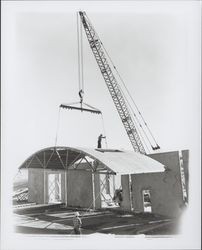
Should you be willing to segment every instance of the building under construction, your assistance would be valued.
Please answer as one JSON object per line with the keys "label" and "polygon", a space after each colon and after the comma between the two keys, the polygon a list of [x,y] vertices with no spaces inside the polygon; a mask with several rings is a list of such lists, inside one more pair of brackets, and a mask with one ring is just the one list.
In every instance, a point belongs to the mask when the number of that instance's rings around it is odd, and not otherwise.
{"label": "building under construction", "polygon": [[[132,211],[136,213],[145,212],[150,212],[167,216],[174,217],[178,216],[184,206],[185,198],[183,192],[183,187],[181,169],[182,163],[186,177],[188,174],[188,151],[182,151],[182,157],[180,158],[179,152],[158,153],[146,156],[137,153],[117,150],[80,149],[61,147],[46,148],[35,153],[26,160],[19,169],[28,168],[28,201],[32,203],[41,204],[51,204],[62,203],[69,207],[73,207],[91,209],[111,208],[115,207],[125,211]],[[120,189],[122,192],[122,200],[119,208],[113,201],[115,191]]]}

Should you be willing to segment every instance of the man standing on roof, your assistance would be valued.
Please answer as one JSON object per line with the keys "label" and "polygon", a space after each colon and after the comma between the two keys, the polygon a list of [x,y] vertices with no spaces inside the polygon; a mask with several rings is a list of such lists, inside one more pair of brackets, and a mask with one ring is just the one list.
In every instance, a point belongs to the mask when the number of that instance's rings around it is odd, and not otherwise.
{"label": "man standing on roof", "polygon": [[107,138],[101,134],[100,134],[98,138],[98,144],[97,148],[102,148],[101,143],[102,139]]}
{"label": "man standing on roof", "polygon": [[73,222],[74,230],[75,234],[81,234],[81,228],[82,222],[80,218],[79,217],[79,212],[75,212],[75,217],[74,215]]}
{"label": "man standing on roof", "polygon": [[80,102],[82,106],[83,100],[84,90],[83,92],[82,88],[79,92]]}

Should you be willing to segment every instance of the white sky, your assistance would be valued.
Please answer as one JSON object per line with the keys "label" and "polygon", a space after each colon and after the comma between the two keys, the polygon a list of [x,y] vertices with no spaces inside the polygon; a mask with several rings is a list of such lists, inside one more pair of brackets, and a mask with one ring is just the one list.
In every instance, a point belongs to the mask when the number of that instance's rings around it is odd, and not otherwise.
{"label": "white sky", "polygon": [[[181,1],[177,2],[155,1],[94,2],[42,1],[27,2],[23,1],[5,1],[2,5],[2,151],[3,174],[14,175],[22,162],[33,153],[45,147],[54,146],[58,111],[59,104],[78,101],[78,81],[76,15],[76,11],[85,10],[126,84],[163,151],[190,149],[197,158],[198,163],[200,148],[200,22],[200,3],[196,1]],[[132,150],[130,143],[98,67],[90,49],[84,33],[84,58],[85,102],[100,109],[103,113],[109,148],[122,148]],[[97,137],[103,130],[100,116],[96,115],[62,110],[61,115],[58,145],[70,146],[95,147],[97,142]],[[197,176],[199,172],[193,172]]]}

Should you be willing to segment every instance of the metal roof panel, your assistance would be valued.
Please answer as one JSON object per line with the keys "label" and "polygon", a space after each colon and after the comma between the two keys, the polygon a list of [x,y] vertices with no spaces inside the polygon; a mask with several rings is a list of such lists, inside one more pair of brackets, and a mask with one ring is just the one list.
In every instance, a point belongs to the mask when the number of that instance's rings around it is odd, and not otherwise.
{"label": "metal roof panel", "polygon": [[[88,156],[104,165],[108,169],[113,172],[117,174],[139,174],[144,173],[165,172],[165,166],[159,162],[145,155],[131,151],[126,151],[115,149],[102,150],[86,148],[82,148],[60,147],[55,148],[60,154],[64,151],[72,152],[70,154],[76,155],[80,154],[84,156]],[[42,152],[49,152],[54,148],[45,148],[32,155],[38,154]],[[19,168],[26,168],[27,164],[25,163],[28,162],[32,156],[31,155]],[[59,164],[51,164],[51,161],[48,168],[54,169],[58,169],[57,166]],[[72,159],[72,157],[68,157],[70,162]],[[31,162],[29,167],[33,167]],[[69,162],[68,165],[72,163]],[[40,164],[38,167],[40,168]],[[59,162],[59,157],[58,160]]]}

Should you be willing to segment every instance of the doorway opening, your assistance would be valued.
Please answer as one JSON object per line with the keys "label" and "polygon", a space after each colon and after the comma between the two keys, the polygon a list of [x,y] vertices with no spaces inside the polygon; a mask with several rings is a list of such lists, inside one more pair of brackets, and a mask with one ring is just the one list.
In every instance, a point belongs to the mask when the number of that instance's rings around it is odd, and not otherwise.
{"label": "doorway opening", "polygon": [[143,204],[144,212],[151,213],[152,211],[151,197],[150,190],[144,190],[142,191],[143,197]]}
{"label": "doorway opening", "polygon": [[61,203],[61,174],[57,173],[59,174],[48,174],[48,203],[50,204],[57,203]]}
{"label": "doorway opening", "polygon": [[114,198],[115,195],[118,187],[120,188],[120,176],[113,175],[109,174],[100,174],[100,185],[101,203],[101,207],[104,208],[111,207],[109,208],[114,208],[119,206],[117,202]]}
{"label": "doorway opening", "polygon": [[100,187],[101,193],[100,191],[101,197],[101,206],[102,208],[111,206],[113,205],[112,203],[113,193],[112,195],[113,191],[112,176],[108,174],[100,174]]}

